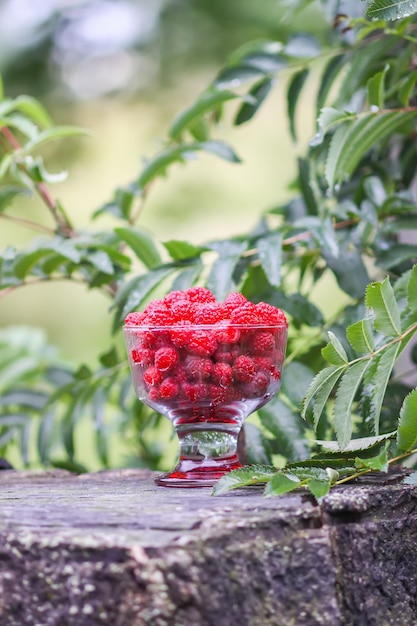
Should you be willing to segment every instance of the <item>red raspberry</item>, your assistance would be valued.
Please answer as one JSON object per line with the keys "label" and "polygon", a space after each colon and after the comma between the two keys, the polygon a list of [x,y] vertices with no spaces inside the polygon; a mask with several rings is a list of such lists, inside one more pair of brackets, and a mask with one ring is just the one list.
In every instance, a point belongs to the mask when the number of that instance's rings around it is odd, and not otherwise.
{"label": "red raspberry", "polygon": [[186,382],[182,384],[182,392],[185,398],[189,400],[190,402],[194,402],[207,399],[208,393],[208,385],[203,383],[196,383]]}
{"label": "red raspberry", "polygon": [[221,322],[218,326],[215,331],[215,336],[217,340],[220,344],[233,344],[238,342],[240,338],[241,334],[240,330],[234,326],[229,322]]}
{"label": "red raspberry", "polygon": [[151,387],[158,385],[162,382],[163,376],[159,369],[155,366],[151,366],[146,369],[143,375],[143,378],[146,384]]}
{"label": "red raspberry", "polygon": [[250,357],[243,355],[236,357],[233,366],[233,375],[236,380],[242,382],[247,382],[251,381],[255,373],[255,366],[252,359]]}
{"label": "red raspberry", "polygon": [[227,309],[221,304],[213,302],[200,305],[197,310],[194,317],[194,322],[197,324],[215,324],[220,321],[226,318],[228,314]]}
{"label": "red raspberry", "polygon": [[150,401],[156,402],[160,401],[161,397],[160,399],[159,388],[157,387],[151,387],[149,390],[148,395]]}
{"label": "red raspberry", "polygon": [[243,396],[250,398],[261,397],[265,394],[268,388],[269,380],[269,376],[263,372],[259,371],[254,376],[252,380],[243,385],[242,390]]}
{"label": "red raspberry", "polygon": [[186,290],[186,294],[192,302],[205,303],[212,302],[216,302],[216,298],[209,289],[202,287],[194,287]]}
{"label": "red raspberry", "polygon": [[203,330],[198,329],[193,331],[189,339],[188,346],[189,352],[196,355],[201,356],[210,356],[216,351],[217,345],[217,340],[211,332]]}
{"label": "red raspberry", "polygon": [[170,331],[170,339],[173,345],[179,348],[185,347],[187,345],[192,331],[191,331],[186,327],[191,326],[191,322],[187,320],[183,320],[175,323],[175,325]]}
{"label": "red raspberry", "polygon": [[225,391],[224,401],[227,402],[232,402],[239,401],[242,399],[242,395],[241,391],[237,386],[233,385],[232,385],[223,391]]}
{"label": "red raspberry", "polygon": [[282,324],[287,324],[287,321],[285,315],[282,310],[279,309],[268,303],[260,302],[255,305],[257,313],[261,322],[269,325]]}
{"label": "red raspberry", "polygon": [[180,300],[189,300],[189,298],[185,291],[181,290],[174,290],[169,293],[165,296],[163,300],[165,304],[169,307],[173,305],[176,302]]}
{"label": "red raspberry", "polygon": [[236,308],[231,311],[230,318],[231,322],[235,324],[248,325],[255,325],[259,324],[259,316],[258,316],[255,304],[248,302],[242,306]]}
{"label": "red raspberry", "polygon": [[126,317],[124,321],[125,325],[128,326],[134,326],[141,325],[146,317],[144,313],[134,312],[130,312]]}
{"label": "red raspberry", "polygon": [[226,389],[218,385],[212,384],[211,383],[208,387],[208,392],[210,400],[214,406],[215,405],[221,404],[225,400],[226,396]]}
{"label": "red raspberry", "polygon": [[233,309],[242,306],[248,302],[245,296],[242,294],[238,292],[231,292],[226,298],[224,304],[230,313]]}
{"label": "red raspberry", "polygon": [[183,300],[178,300],[172,304],[171,309],[171,316],[174,323],[181,321],[186,320],[190,322],[194,322],[195,315],[198,305],[186,299],[181,299]]}
{"label": "red raspberry", "polygon": [[239,350],[238,346],[234,345],[234,346],[227,347],[224,345],[219,347],[216,351],[213,356],[214,360],[218,362],[222,362],[232,364],[236,357],[239,356]]}
{"label": "red raspberry", "polygon": [[272,372],[271,373],[272,378],[275,380],[280,380],[281,376],[281,371],[275,368],[274,368]]}
{"label": "red raspberry", "polygon": [[269,354],[274,350],[275,346],[275,337],[271,332],[267,331],[263,331],[259,330],[252,337],[250,341],[250,348],[251,354],[258,355],[265,355]]}
{"label": "red raspberry", "polygon": [[233,380],[233,371],[231,365],[223,362],[214,363],[212,377],[213,382],[217,383],[224,388],[230,386]]}
{"label": "red raspberry", "polygon": [[212,361],[208,358],[200,357],[199,356],[187,355],[184,362],[184,369],[187,376],[189,380],[200,381],[209,379],[211,375],[213,369],[213,365]]}
{"label": "red raspberry", "polygon": [[146,322],[154,326],[164,326],[172,324],[173,318],[170,310],[163,302],[160,306],[152,308],[150,311],[146,311]]}
{"label": "red raspberry", "polygon": [[131,355],[133,362],[141,365],[144,367],[148,367],[154,364],[154,351],[150,349],[146,348],[140,348],[138,349],[132,349]]}
{"label": "red raspberry", "polygon": [[174,378],[170,377],[163,381],[160,385],[158,389],[159,390],[159,394],[162,399],[169,400],[175,399],[178,395],[179,391],[179,386],[177,381]]}
{"label": "red raspberry", "polygon": [[155,365],[159,370],[164,372],[170,370],[175,367],[178,362],[179,358],[178,352],[175,348],[169,347],[160,347],[155,353]]}
{"label": "red raspberry", "polygon": [[274,363],[272,359],[268,357],[263,357],[257,356],[253,358],[253,362],[257,371],[263,371],[270,374],[275,371]]}

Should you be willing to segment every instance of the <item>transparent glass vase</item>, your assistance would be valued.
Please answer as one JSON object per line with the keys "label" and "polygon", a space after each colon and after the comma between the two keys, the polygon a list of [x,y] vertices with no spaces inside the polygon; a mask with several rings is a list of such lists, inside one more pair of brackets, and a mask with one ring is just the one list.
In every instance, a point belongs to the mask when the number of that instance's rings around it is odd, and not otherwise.
{"label": "transparent glass vase", "polygon": [[156,479],[157,485],[181,487],[211,486],[226,472],[241,467],[237,453],[238,436],[246,417],[272,399],[279,390],[287,340],[287,324],[271,325],[240,325],[228,323],[212,325],[188,325],[156,326],[124,325],[124,331],[128,356],[134,388],[138,398],[156,411],[166,416],[172,422],[179,440],[179,461],[174,469]]}

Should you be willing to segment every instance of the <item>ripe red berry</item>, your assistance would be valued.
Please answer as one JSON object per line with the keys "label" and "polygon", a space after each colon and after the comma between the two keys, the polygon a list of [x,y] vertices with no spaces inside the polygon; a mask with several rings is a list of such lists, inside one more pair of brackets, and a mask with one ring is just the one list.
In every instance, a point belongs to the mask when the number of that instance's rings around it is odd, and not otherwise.
{"label": "ripe red berry", "polygon": [[208,393],[210,400],[213,405],[217,405],[221,403],[225,400],[226,396],[226,389],[218,385],[214,384],[210,384],[208,387]]}
{"label": "ripe red berry", "polygon": [[216,351],[217,345],[217,341],[213,334],[209,331],[206,331],[202,329],[195,329],[192,333],[189,339],[188,346],[189,352],[196,355],[201,356],[210,356]]}
{"label": "ripe red berry", "polygon": [[257,313],[256,307],[252,302],[248,302],[243,305],[232,310],[230,316],[231,321],[235,324],[246,325],[255,325],[259,324],[259,317]]}
{"label": "ripe red berry", "polygon": [[171,347],[161,347],[155,352],[155,356],[154,361],[155,361],[155,365],[159,370],[164,372],[173,369],[178,362],[179,358],[178,352],[175,348]]}
{"label": "ripe red berry", "polygon": [[170,377],[164,380],[163,380],[158,389],[161,399],[170,400],[174,399],[178,396],[179,390],[179,386],[177,381],[172,377]]}
{"label": "ripe red berry", "polygon": [[261,397],[265,394],[268,388],[269,380],[269,376],[263,372],[259,370],[253,377],[250,381],[243,385],[242,390],[243,396],[250,398]]}
{"label": "ripe red berry", "polygon": [[143,379],[148,386],[155,386],[160,384],[163,380],[163,376],[160,370],[155,366],[151,366],[146,369],[143,375]]}
{"label": "ripe red berry", "polygon": [[242,382],[249,382],[253,377],[256,371],[253,361],[249,356],[241,355],[236,358],[233,365],[233,375],[236,380]]}
{"label": "ripe red berry", "polygon": [[208,384],[200,383],[184,382],[181,387],[183,396],[191,402],[195,402],[207,399],[208,393]]}
{"label": "ripe red berry", "polygon": [[124,321],[125,325],[128,326],[132,326],[141,325],[146,317],[144,313],[134,312],[130,312],[126,317]]}
{"label": "ripe red berry", "polygon": [[154,364],[154,351],[148,348],[139,348],[132,350],[131,355],[133,362],[141,365],[144,367],[148,367]]}
{"label": "ripe red berry", "polygon": [[283,324],[287,324],[287,321],[285,315],[282,310],[279,309],[268,303],[260,302],[255,305],[258,316],[259,316],[260,322],[269,325]]}
{"label": "ripe red berry", "polygon": [[201,304],[197,309],[194,316],[194,322],[197,324],[215,324],[220,321],[224,319],[228,314],[227,310],[221,304],[213,302],[209,302],[211,303]]}
{"label": "ripe red berry", "polygon": [[226,298],[224,302],[225,307],[227,308],[229,312],[238,307],[242,306],[248,302],[248,301],[244,295],[238,292],[231,292]]}
{"label": "ripe red berry", "polygon": [[223,362],[219,362],[214,364],[213,368],[212,377],[213,382],[217,383],[223,388],[228,387],[232,384],[233,378],[233,371],[231,365]]}
{"label": "ripe red berry", "polygon": [[196,303],[192,302],[187,299],[182,299],[174,302],[171,307],[171,314],[173,322],[174,323],[185,320],[193,323],[195,320],[195,316],[198,306]]}
{"label": "ripe red berry", "polygon": [[275,347],[275,338],[273,334],[267,330],[260,330],[255,332],[250,341],[250,350],[251,354],[256,355],[266,355],[271,354]]}
{"label": "ripe red berry", "polygon": [[182,300],[187,300],[189,299],[185,291],[181,290],[174,290],[167,294],[163,299],[164,303],[168,306],[172,306],[175,302]]}
{"label": "ripe red berry", "polygon": [[216,302],[216,298],[209,289],[202,287],[194,287],[186,290],[185,292],[191,301],[201,303]]}
{"label": "ripe red berry", "polygon": [[186,374],[188,379],[192,381],[197,381],[208,380],[210,377],[213,369],[213,365],[212,360],[208,358],[191,355],[187,355],[184,361],[184,370]]}
{"label": "ripe red berry", "polygon": [[217,340],[221,344],[234,344],[238,342],[240,338],[241,334],[240,330],[235,326],[231,325],[230,321],[223,321],[218,324],[215,330],[215,336]]}

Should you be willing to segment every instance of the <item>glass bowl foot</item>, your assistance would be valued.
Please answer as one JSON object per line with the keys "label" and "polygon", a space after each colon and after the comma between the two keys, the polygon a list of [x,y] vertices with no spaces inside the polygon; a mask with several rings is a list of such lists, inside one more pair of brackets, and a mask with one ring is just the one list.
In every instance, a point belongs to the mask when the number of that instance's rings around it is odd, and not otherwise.
{"label": "glass bowl foot", "polygon": [[227,459],[217,460],[211,459],[207,459],[200,461],[192,461],[188,459],[181,460],[174,470],[165,474],[158,476],[155,480],[157,485],[168,487],[212,487],[223,475],[232,470],[238,469],[242,466],[237,457],[238,456],[234,456]]}

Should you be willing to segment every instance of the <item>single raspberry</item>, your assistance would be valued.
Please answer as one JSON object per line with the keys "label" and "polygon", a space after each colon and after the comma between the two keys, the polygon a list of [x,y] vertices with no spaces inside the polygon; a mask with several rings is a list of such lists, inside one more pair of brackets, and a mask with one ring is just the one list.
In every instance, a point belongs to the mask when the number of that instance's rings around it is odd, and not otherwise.
{"label": "single raspberry", "polygon": [[143,378],[146,384],[151,387],[159,385],[163,381],[163,376],[159,369],[155,366],[151,366],[146,369],[143,375]]}
{"label": "single raspberry", "polygon": [[195,319],[195,315],[198,307],[197,303],[192,302],[187,299],[182,299],[174,302],[171,307],[171,317],[174,323],[181,321],[186,320],[193,323]]}
{"label": "single raspberry", "polygon": [[174,399],[178,396],[179,390],[179,384],[174,378],[170,377],[163,380],[158,389],[160,397],[166,400],[170,400]]}
{"label": "single raspberry", "polygon": [[210,302],[205,304],[201,304],[195,312],[194,321],[197,324],[215,324],[220,321],[224,319],[228,316],[228,312],[226,308],[221,304],[216,302]]}
{"label": "single raspberry", "polygon": [[198,381],[207,380],[210,378],[213,368],[213,364],[211,359],[192,355],[187,355],[184,361],[184,369],[187,376],[189,380],[194,381]]}
{"label": "single raspberry", "polygon": [[275,367],[271,373],[271,377],[275,380],[280,380],[281,376],[281,371],[278,369],[276,368]]}
{"label": "single raspberry", "polygon": [[214,364],[213,368],[212,377],[213,382],[217,383],[223,388],[228,387],[232,384],[233,378],[233,371],[231,365],[223,362],[219,362]]}
{"label": "single raspberry", "polygon": [[260,356],[256,356],[253,358],[253,362],[257,371],[263,371],[270,374],[275,371],[275,368],[273,360],[269,357]]}
{"label": "single raspberry", "polygon": [[221,321],[218,326],[215,330],[215,336],[217,340],[220,344],[234,344],[238,342],[240,338],[241,334],[240,330],[235,326],[231,325],[231,322]]}
{"label": "single raspberry", "polygon": [[173,318],[170,310],[163,302],[160,306],[152,308],[150,311],[146,311],[146,322],[155,326],[166,326],[172,324]]}
{"label": "single raspberry", "polygon": [[179,348],[187,346],[190,337],[191,331],[186,327],[191,326],[191,322],[187,320],[183,320],[175,323],[175,325],[170,331],[170,339],[173,345]]}
{"label": "single raspberry", "polygon": [[211,332],[199,329],[193,331],[189,339],[188,346],[189,352],[196,355],[201,356],[210,356],[216,351],[217,345],[217,340]]}
{"label": "single raspberry", "polygon": [[164,372],[173,369],[178,362],[179,358],[178,353],[176,349],[172,347],[160,347],[155,353],[155,365],[159,370]]}
{"label": "single raspberry", "polygon": [[253,398],[258,397],[262,397],[266,392],[268,388],[269,382],[269,376],[263,372],[260,371],[255,374],[250,382],[245,383],[242,387],[242,393],[244,397]]}
{"label": "single raspberry", "polygon": [[182,393],[185,398],[191,402],[201,401],[206,399],[208,395],[208,385],[203,383],[198,383],[184,382],[181,387]]}
{"label": "single raspberry", "polygon": [[236,345],[228,346],[222,345],[214,352],[213,359],[217,362],[222,362],[232,364],[237,357],[240,353],[239,347]]}
{"label": "single raspberry", "polygon": [[148,367],[154,364],[154,359],[155,351],[147,348],[132,349],[131,355],[133,362],[141,365],[144,367]]}
{"label": "single raspberry", "polygon": [[229,312],[238,307],[242,306],[248,302],[248,301],[244,295],[238,292],[231,292],[226,298],[224,302],[225,307],[227,308]]}
{"label": "single raspberry", "polygon": [[287,325],[287,321],[284,312],[281,310],[268,303],[260,302],[255,305],[257,313],[259,317],[261,323],[270,325],[283,324]]}
{"label": "single raspberry", "polygon": [[273,334],[267,330],[259,330],[251,337],[250,344],[250,350],[251,354],[256,355],[266,355],[271,354],[275,347],[275,338]]}
{"label": "single raspberry", "polygon": [[242,355],[236,358],[233,365],[233,375],[236,380],[242,382],[249,382],[253,377],[256,371],[252,358]]}
{"label": "single raspberry", "polygon": [[146,317],[144,313],[134,312],[130,312],[126,317],[124,321],[125,325],[128,326],[134,326],[141,325]]}
{"label": "single raspberry", "polygon": [[242,395],[241,391],[238,386],[234,385],[231,385],[231,386],[225,389],[224,401],[227,402],[234,402],[239,401],[242,399]]}
{"label": "single raspberry", "polygon": [[209,289],[202,287],[194,287],[186,290],[186,294],[192,302],[205,303],[212,302],[216,302],[216,298]]}
{"label": "single raspberry", "polygon": [[152,387],[149,389],[148,396],[150,401],[157,402],[161,400],[161,398],[159,392],[159,387]]}
{"label": "single raspberry", "polygon": [[210,400],[213,405],[217,405],[223,403],[226,397],[226,389],[218,385],[212,384],[211,383],[208,387],[208,393]]}
{"label": "single raspberry", "polygon": [[259,317],[257,313],[256,307],[252,302],[248,302],[241,306],[236,308],[231,311],[230,318],[231,322],[235,324],[246,325],[255,325],[259,324]]}
{"label": "single raspberry", "polygon": [[185,291],[181,290],[174,290],[167,294],[163,299],[164,303],[168,306],[172,306],[175,302],[182,300],[189,300],[189,298]]}

